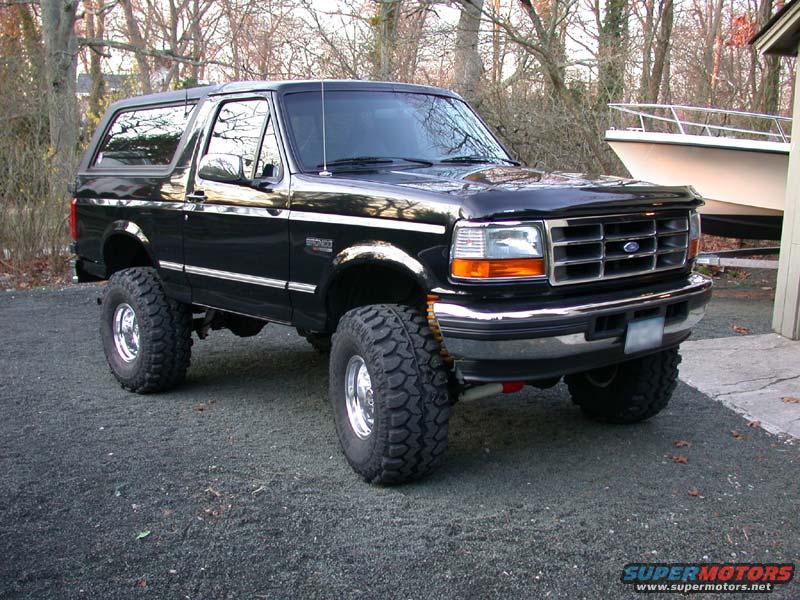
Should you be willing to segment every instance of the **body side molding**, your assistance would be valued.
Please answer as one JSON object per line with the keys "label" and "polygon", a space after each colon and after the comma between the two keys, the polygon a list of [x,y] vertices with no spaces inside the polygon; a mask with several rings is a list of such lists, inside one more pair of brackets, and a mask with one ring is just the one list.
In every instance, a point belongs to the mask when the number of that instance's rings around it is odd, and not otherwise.
{"label": "body side molding", "polygon": [[365,217],[298,211],[292,210],[289,215],[289,220],[300,221],[369,227],[419,232],[437,234],[444,234],[446,230],[444,225],[406,221],[385,218]]}

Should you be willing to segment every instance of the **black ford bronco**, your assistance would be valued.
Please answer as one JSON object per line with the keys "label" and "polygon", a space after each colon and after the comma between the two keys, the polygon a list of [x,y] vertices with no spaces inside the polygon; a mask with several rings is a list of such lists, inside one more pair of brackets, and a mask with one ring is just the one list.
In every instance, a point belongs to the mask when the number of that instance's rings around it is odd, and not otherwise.
{"label": "black ford bronco", "polygon": [[446,450],[450,409],[454,401],[521,389],[523,385],[551,387],[564,378],[574,401],[590,418],[627,424],[652,417],[666,406],[678,380],[679,346],[703,315],[711,292],[711,280],[691,272],[701,230],[696,209],[703,202],[690,188],[658,186],[615,178],[546,173],[519,165],[479,117],[457,94],[431,87],[377,82],[240,82],[139,97],[112,104],[98,129],[75,177],[72,211],[75,281],[109,280],[102,298],[101,338],[112,373],[126,389],[140,393],[164,391],[182,382],[189,366],[193,332],[204,339],[211,329],[227,328],[239,336],[254,336],[269,322],[293,326],[319,351],[330,352],[329,393],[342,450],[353,469],[370,482],[402,482],[425,475],[441,462]]}

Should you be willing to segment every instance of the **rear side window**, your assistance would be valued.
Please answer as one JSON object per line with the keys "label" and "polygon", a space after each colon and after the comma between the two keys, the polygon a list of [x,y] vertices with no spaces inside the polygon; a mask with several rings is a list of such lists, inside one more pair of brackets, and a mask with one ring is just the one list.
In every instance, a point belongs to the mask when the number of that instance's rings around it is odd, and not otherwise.
{"label": "rear side window", "polygon": [[191,116],[194,107],[182,104],[177,106],[142,109],[122,112],[117,115],[103,140],[93,165],[100,167],[154,166],[168,166],[172,161],[178,145]]}

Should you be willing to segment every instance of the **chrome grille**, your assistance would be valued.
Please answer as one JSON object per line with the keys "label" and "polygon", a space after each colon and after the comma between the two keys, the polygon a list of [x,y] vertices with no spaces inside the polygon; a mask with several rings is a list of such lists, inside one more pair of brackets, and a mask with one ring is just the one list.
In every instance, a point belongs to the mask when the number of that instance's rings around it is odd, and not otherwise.
{"label": "chrome grille", "polygon": [[545,221],[549,237],[549,277],[552,285],[562,285],[619,278],[682,267],[686,264],[689,241],[688,213],[664,213],[578,218]]}

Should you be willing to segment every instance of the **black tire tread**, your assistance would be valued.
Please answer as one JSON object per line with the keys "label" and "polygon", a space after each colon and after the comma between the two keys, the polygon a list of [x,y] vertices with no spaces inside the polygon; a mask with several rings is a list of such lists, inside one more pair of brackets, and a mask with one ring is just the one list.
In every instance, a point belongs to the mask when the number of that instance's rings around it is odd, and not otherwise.
{"label": "black tire tread", "polygon": [[192,317],[189,306],[166,296],[160,279],[155,269],[150,267],[135,267],[116,272],[111,277],[105,289],[103,303],[115,287],[123,288],[134,300],[138,307],[137,315],[140,325],[140,335],[147,338],[140,357],[143,362],[133,378],[122,378],[108,362],[111,370],[124,389],[137,393],[149,393],[165,391],[183,383],[190,364],[192,340]]}
{"label": "black tire tread", "polygon": [[581,373],[565,377],[573,401],[580,406],[584,413],[592,419],[604,422],[624,424],[635,423],[651,418],[666,407],[677,385],[678,377],[678,369],[681,359],[678,348],[676,347],[620,364],[615,381],[607,388],[600,388],[594,385]]}

